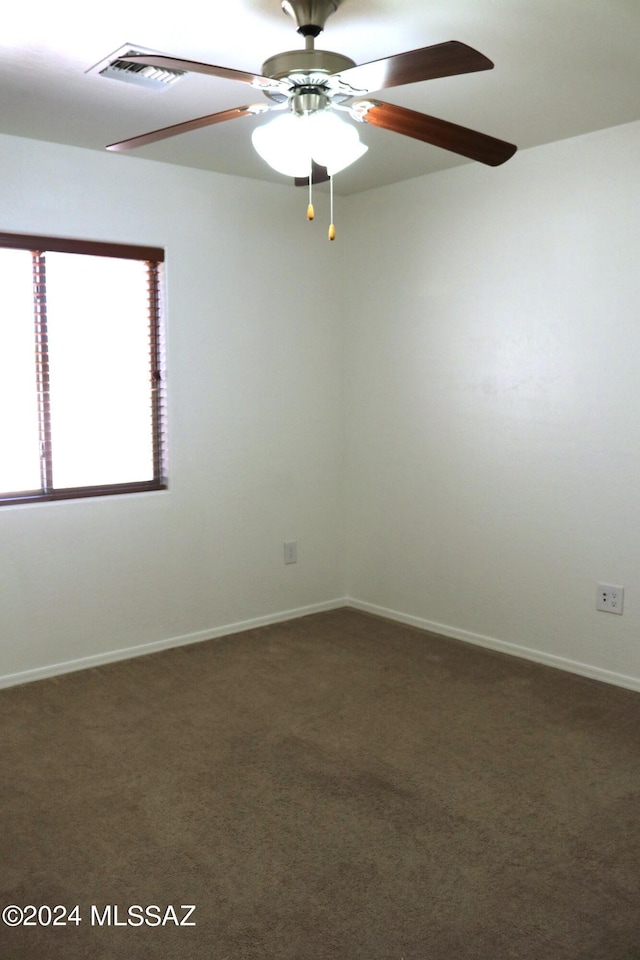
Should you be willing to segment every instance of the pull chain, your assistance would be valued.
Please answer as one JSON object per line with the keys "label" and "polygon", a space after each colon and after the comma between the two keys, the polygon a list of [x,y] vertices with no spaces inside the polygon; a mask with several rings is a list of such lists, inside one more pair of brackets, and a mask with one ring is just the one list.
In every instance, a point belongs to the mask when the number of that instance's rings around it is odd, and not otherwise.
{"label": "pull chain", "polygon": [[328,239],[332,242],[335,238],[335,233],[334,216],[333,209],[334,203],[333,180],[333,176],[330,176],[329,180],[330,184],[330,224],[328,232]]}
{"label": "pull chain", "polygon": [[312,193],[313,173],[312,160],[311,163],[309,173],[309,199],[307,211],[307,218],[310,222],[313,220],[315,215],[314,210],[312,199]]}

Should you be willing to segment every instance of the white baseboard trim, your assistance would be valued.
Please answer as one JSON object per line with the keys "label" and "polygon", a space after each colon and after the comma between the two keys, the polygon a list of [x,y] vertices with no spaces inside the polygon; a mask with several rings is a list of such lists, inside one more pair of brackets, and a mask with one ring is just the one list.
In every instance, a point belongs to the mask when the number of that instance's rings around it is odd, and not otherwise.
{"label": "white baseboard trim", "polygon": [[447,625],[430,621],[349,597],[345,603],[352,608],[450,638],[460,640],[586,677],[635,691],[640,692],[640,678],[628,676],[587,664],[571,660],[541,651],[521,646]]}
{"label": "white baseboard trim", "polygon": [[106,664],[147,655],[168,649],[219,638],[274,623],[283,622],[316,613],[338,609],[351,604],[345,598],[340,598],[217,627],[177,637],[170,638],[80,658],[75,660],[57,663],[16,673],[0,676],[0,689],[44,679],[68,673],[97,667]]}
{"label": "white baseboard trim", "polygon": [[0,677],[0,689],[87,669],[118,661],[140,657],[167,649],[220,638],[274,623],[278,623],[321,612],[334,610],[346,606],[439,635],[466,642],[638,692],[640,692],[640,679],[593,666],[440,623],[431,621],[349,597],[332,600],[279,612],[202,631],[93,655],[70,661],[56,663]]}

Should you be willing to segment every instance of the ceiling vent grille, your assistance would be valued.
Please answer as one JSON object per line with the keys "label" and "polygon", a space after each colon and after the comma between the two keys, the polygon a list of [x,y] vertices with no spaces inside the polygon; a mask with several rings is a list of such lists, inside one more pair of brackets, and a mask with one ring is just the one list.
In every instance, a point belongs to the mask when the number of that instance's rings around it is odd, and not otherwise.
{"label": "ceiling vent grille", "polygon": [[157,67],[140,63],[127,63],[123,58],[132,54],[140,55],[156,53],[150,50],[126,44],[89,70],[88,73],[96,73],[100,76],[125,82],[155,90],[164,90],[185,75],[185,71]]}

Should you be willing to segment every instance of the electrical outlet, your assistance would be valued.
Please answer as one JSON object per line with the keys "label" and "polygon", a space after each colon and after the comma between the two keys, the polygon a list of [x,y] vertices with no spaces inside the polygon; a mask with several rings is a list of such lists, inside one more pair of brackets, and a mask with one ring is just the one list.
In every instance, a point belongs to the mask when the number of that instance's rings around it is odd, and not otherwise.
{"label": "electrical outlet", "polygon": [[621,586],[601,583],[597,585],[597,591],[596,610],[622,615],[623,611],[624,588]]}
{"label": "electrical outlet", "polygon": [[290,542],[284,542],[284,564],[292,564],[297,562],[297,541],[292,541]]}

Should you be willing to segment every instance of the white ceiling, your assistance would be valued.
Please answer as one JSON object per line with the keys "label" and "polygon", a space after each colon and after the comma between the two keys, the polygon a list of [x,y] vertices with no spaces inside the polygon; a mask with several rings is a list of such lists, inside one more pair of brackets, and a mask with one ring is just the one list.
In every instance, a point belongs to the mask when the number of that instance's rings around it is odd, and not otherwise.
{"label": "white ceiling", "polygon": [[[382,99],[446,119],[514,143],[524,148],[640,119],[640,0],[347,0],[330,19],[315,46],[343,54],[360,63],[444,41],[459,40],[479,50],[495,62],[495,70],[392,88],[380,95]],[[160,94],[86,72],[126,43],[175,56],[258,73],[264,60],[276,53],[305,47],[292,20],[282,13],[279,0],[114,0],[93,6],[70,0],[15,0],[4,13],[0,38],[0,132],[101,150],[106,144],[175,123],[256,101],[261,96],[244,83],[191,74]],[[259,118],[247,117],[186,134],[117,157],[118,162],[130,163],[141,157],[277,182],[287,181],[269,169],[251,148],[250,133]],[[362,124],[358,132],[371,149],[359,162],[336,178],[336,190],[345,194],[405,179],[469,161],[411,139]]]}

